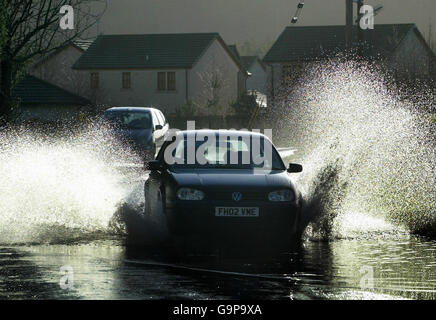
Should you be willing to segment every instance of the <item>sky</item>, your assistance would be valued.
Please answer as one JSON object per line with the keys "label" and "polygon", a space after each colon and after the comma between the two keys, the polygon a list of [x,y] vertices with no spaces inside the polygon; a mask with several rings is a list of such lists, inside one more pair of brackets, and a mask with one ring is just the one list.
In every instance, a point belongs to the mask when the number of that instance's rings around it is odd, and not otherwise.
{"label": "sky", "polygon": [[[99,25],[99,33],[110,34],[155,33],[200,32],[219,32],[225,41],[229,44],[237,43],[239,45],[248,42],[255,44],[272,43],[286,26],[290,25],[290,20],[296,10],[299,0],[107,0],[108,7]],[[365,4],[384,6],[383,10],[375,17],[375,23],[416,23],[423,34],[428,35],[429,25],[433,24],[433,37],[436,41],[436,0],[366,0]],[[332,25],[345,24],[345,0],[305,0],[305,5],[297,25],[303,26],[312,25]]]}

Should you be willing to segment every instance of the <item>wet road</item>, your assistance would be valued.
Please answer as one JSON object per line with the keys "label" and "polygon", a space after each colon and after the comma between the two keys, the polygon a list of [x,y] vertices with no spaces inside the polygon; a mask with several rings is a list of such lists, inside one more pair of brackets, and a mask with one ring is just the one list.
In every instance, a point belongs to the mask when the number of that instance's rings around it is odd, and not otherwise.
{"label": "wet road", "polygon": [[[42,234],[34,238],[39,241],[32,245],[0,244],[0,299],[258,299],[262,300],[295,299],[436,299],[436,241],[415,237],[395,227],[386,226],[384,222],[366,215],[353,215],[349,214],[339,223],[349,227],[342,239],[326,242],[306,240],[298,252],[282,256],[279,260],[248,256],[243,252],[222,257],[214,256],[193,256],[181,261],[155,247],[142,247],[127,245],[125,237],[105,232],[101,233],[83,232],[53,225],[42,229]],[[133,185],[130,179],[128,203],[136,204],[129,211],[132,217],[137,216],[141,209],[143,179]],[[141,226],[139,235],[150,234],[150,226]],[[87,226],[85,219],[81,225]]]}
{"label": "wet road", "polygon": [[[261,261],[255,257],[240,259],[229,257],[191,257],[183,262],[176,262],[170,257],[154,252],[148,248],[128,247],[121,238],[69,245],[8,246],[0,248],[0,299],[241,299],[403,299],[436,299],[436,242],[415,238],[403,233],[376,234],[369,238],[346,239],[327,242],[306,241],[303,248],[297,254],[291,254],[277,261]],[[65,267],[69,270],[69,283],[60,268]]]}

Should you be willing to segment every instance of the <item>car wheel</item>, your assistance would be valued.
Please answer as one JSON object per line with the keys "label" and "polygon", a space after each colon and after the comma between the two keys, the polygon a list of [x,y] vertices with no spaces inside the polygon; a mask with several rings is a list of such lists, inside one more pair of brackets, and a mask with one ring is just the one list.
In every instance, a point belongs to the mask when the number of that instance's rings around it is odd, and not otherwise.
{"label": "car wheel", "polygon": [[302,212],[298,212],[291,237],[291,249],[294,251],[298,250],[299,246],[300,248],[302,237],[302,233],[300,229],[301,213]]}

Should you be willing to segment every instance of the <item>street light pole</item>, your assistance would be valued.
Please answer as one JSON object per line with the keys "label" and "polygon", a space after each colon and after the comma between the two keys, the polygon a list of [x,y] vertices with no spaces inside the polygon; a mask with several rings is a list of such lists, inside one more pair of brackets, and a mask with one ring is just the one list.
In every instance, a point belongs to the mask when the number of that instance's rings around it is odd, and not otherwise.
{"label": "street light pole", "polygon": [[361,12],[361,8],[362,8],[364,4],[364,0],[357,0],[357,39],[359,47],[364,41],[364,33],[362,29],[359,25],[362,16]]}
{"label": "street light pole", "polygon": [[345,36],[346,48],[349,49],[352,47],[353,37],[353,27],[354,23],[353,14],[353,0],[345,0],[346,2],[346,19]]}

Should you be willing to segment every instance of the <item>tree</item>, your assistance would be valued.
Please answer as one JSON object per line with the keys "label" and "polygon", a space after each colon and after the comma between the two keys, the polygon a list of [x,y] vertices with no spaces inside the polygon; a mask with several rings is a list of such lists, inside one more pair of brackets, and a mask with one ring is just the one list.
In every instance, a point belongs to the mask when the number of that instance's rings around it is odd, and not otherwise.
{"label": "tree", "polygon": [[[0,0],[0,44],[1,54],[0,71],[1,75],[0,84],[0,118],[7,122],[13,118],[14,104],[12,97],[12,91],[20,75],[31,62],[56,50],[77,38],[82,37],[97,23],[106,8],[106,0]],[[66,21],[70,24],[74,21],[72,29],[63,29],[60,24],[62,17],[64,22],[67,14],[72,15],[75,20]],[[67,5],[71,7],[63,7]]]}
{"label": "tree", "polygon": [[221,72],[218,68],[214,68],[216,69],[210,71],[204,72],[200,74],[200,78],[204,86],[203,95],[206,101],[207,114],[210,115],[210,111],[213,110],[216,114],[220,106],[220,102],[221,92],[225,84]]}
{"label": "tree", "polygon": [[[7,36],[6,31],[6,9],[3,3],[6,0],[1,0],[0,3],[0,46],[2,49],[4,42],[5,44]],[[0,60],[1,62],[2,55],[2,51],[0,51]]]}
{"label": "tree", "polygon": [[225,92],[228,87],[228,83],[225,79],[226,68],[224,66],[220,68],[216,63],[212,62],[206,70],[199,73],[198,75],[202,85],[199,96],[200,99],[196,103],[199,113],[205,112],[208,118],[210,128],[212,127],[211,120],[211,116],[219,116],[217,115],[225,116],[228,111],[226,108],[226,101],[227,96]]}
{"label": "tree", "polygon": [[254,111],[259,107],[256,94],[254,93],[250,93],[246,92],[240,96],[236,102],[232,104],[232,108],[234,109],[235,113],[240,115],[247,116],[245,117],[249,118],[252,116]]}

